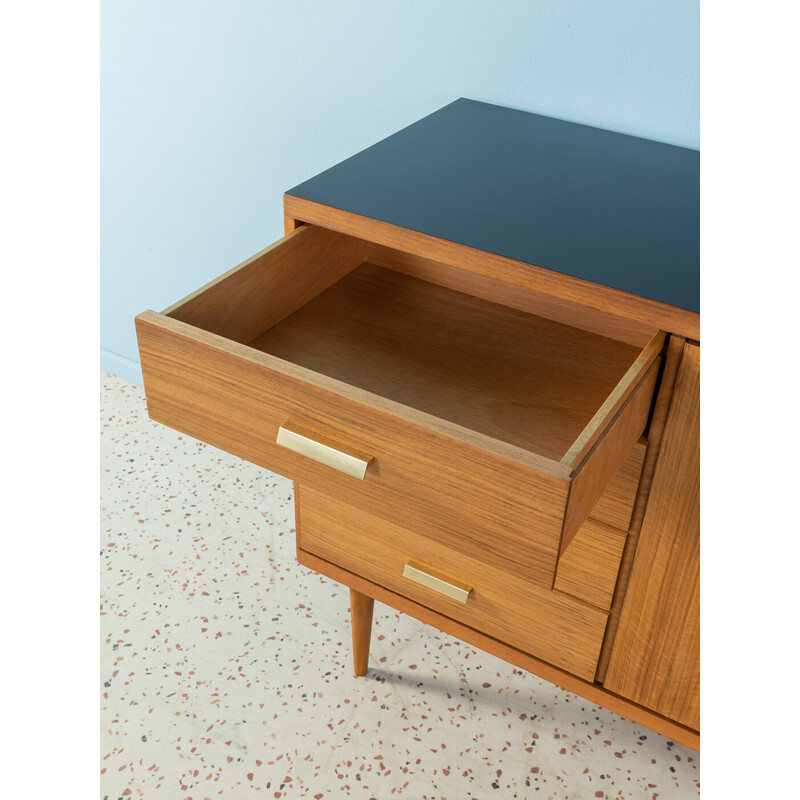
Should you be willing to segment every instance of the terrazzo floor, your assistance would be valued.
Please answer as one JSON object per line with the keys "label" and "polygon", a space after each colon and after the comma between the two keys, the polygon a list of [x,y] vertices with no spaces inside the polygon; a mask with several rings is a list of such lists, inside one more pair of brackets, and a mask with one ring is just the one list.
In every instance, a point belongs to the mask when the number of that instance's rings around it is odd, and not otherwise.
{"label": "terrazzo floor", "polygon": [[578,800],[597,798],[693,798],[699,796],[699,755],[688,749],[376,602],[368,676],[357,679],[352,673],[347,589],[296,564],[292,486],[287,480],[148,420],[142,388],[101,372],[101,798],[123,798],[327,798],[552,798]]}

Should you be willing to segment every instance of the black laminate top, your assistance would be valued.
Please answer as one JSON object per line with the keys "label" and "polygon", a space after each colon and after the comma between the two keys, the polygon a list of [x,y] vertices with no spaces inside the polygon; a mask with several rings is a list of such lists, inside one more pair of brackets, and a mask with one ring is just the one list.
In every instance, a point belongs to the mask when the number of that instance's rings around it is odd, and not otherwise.
{"label": "black laminate top", "polygon": [[460,99],[290,190],[289,194],[563,273],[692,311],[699,311],[699,152],[618,133],[466,99]]}

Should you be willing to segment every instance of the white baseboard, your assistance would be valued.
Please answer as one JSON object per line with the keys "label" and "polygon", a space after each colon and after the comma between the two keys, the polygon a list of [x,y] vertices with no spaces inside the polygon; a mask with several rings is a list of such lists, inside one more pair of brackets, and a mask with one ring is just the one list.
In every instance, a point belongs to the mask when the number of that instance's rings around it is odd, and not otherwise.
{"label": "white baseboard", "polygon": [[129,381],[139,386],[143,386],[143,380],[141,367],[139,362],[117,354],[101,347],[100,350],[100,365],[101,369],[109,373]]}

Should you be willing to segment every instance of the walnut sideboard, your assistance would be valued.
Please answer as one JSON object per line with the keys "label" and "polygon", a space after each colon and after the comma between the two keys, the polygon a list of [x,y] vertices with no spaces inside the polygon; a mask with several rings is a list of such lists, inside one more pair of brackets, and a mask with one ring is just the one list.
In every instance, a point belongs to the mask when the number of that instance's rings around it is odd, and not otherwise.
{"label": "walnut sideboard", "polygon": [[355,673],[367,671],[373,602],[379,600],[697,750],[699,741],[699,155],[696,151],[461,99],[286,193],[285,237],[161,313],[146,311],[135,320],[149,414],[155,420],[294,480],[298,561],[350,587]]}

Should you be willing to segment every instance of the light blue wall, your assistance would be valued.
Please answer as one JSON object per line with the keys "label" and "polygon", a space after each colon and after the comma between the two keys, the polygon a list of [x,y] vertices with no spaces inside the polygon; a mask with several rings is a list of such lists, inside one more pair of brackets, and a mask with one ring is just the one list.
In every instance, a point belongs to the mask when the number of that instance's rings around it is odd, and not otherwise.
{"label": "light blue wall", "polygon": [[263,0],[103,0],[101,12],[101,366],[141,384],[133,317],[147,308],[160,310],[282,235],[282,193],[289,188],[461,96],[699,148],[699,0],[449,0],[271,2]]}

